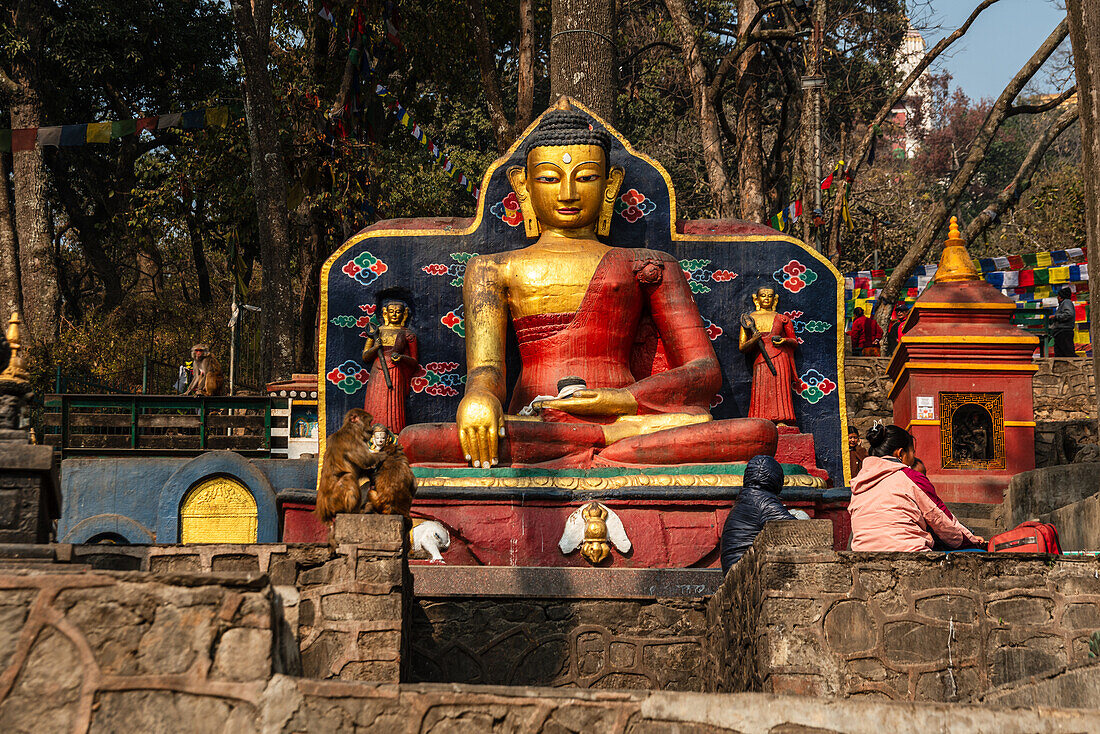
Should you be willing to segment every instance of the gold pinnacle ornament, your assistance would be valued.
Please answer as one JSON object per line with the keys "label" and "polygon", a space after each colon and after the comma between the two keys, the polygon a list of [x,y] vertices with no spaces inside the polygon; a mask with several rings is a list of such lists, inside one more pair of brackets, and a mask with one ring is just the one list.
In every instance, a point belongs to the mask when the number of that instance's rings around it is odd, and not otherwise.
{"label": "gold pinnacle ornament", "polygon": [[959,230],[957,218],[952,216],[950,221],[949,232],[935,277],[935,282],[944,282],[975,281],[980,279],[972,259],[967,251]]}
{"label": "gold pinnacle ornament", "polygon": [[20,327],[22,323],[19,312],[13,312],[6,333],[6,339],[11,349],[11,355],[7,367],[0,375],[0,379],[21,382],[28,382],[29,376],[23,366],[22,358],[19,353],[21,348],[21,331]]}

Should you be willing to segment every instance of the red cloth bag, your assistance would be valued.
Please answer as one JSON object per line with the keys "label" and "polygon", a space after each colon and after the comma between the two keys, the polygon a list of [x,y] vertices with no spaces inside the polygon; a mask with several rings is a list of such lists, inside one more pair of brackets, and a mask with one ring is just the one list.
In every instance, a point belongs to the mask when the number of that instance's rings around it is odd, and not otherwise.
{"label": "red cloth bag", "polygon": [[991,552],[1040,553],[1061,554],[1057,531],[1054,525],[1035,521],[1026,521],[1010,531],[993,536],[989,541],[987,551]]}

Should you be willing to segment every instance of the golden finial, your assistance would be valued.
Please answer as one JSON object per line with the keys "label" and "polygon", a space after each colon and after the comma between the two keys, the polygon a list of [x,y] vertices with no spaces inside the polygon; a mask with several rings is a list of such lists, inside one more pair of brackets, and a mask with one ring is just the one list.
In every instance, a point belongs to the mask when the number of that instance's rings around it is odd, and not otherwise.
{"label": "golden finial", "polygon": [[21,333],[20,326],[22,322],[18,312],[13,312],[6,333],[6,339],[11,349],[11,355],[7,367],[0,375],[0,379],[21,382],[27,382],[29,377],[23,366],[22,359],[19,353],[21,346]]}
{"label": "golden finial", "polygon": [[967,251],[959,229],[957,217],[952,216],[950,220],[948,238],[945,243],[944,248],[935,277],[935,282],[954,282],[975,280],[980,280],[972,259]]}

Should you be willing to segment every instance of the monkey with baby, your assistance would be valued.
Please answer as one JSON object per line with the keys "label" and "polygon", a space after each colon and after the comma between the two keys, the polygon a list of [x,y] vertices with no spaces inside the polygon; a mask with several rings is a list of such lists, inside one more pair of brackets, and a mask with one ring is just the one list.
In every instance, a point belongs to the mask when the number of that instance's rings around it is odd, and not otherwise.
{"label": "monkey with baby", "polygon": [[322,522],[331,523],[336,513],[365,513],[398,514],[409,518],[412,500],[416,490],[415,479],[404,452],[386,427],[374,425],[373,416],[365,410],[356,408],[348,411],[341,428],[328,437],[319,482],[315,513]]}

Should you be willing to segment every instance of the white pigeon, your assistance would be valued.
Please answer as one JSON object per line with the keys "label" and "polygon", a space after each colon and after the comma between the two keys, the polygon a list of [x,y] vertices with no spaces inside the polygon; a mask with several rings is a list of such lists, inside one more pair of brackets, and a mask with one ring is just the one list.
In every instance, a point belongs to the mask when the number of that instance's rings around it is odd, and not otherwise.
{"label": "white pigeon", "polygon": [[411,532],[413,551],[423,551],[429,554],[432,562],[443,562],[441,552],[448,549],[451,543],[449,532],[439,521],[427,520],[415,526]]}
{"label": "white pigeon", "polygon": [[589,503],[577,509],[571,513],[566,522],[562,537],[559,542],[559,548],[563,554],[569,554],[578,548],[584,540],[586,521],[582,513],[591,504],[599,504],[607,513],[606,523],[607,533],[607,540],[621,553],[628,553],[632,546],[621,520],[615,512],[600,503]]}

